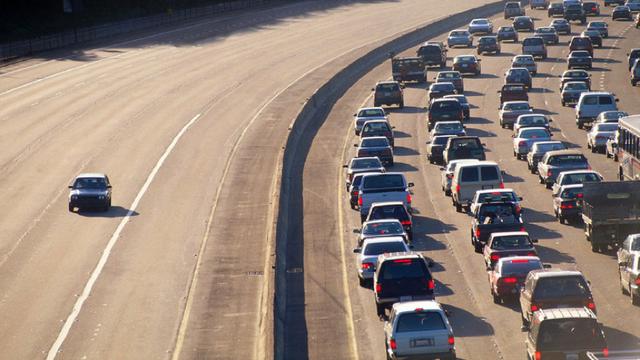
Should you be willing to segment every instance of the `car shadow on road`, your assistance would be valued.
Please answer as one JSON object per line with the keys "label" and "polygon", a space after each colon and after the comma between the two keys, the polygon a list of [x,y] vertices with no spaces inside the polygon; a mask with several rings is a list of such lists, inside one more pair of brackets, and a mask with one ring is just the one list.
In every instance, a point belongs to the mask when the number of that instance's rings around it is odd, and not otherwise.
{"label": "car shadow on road", "polygon": [[494,74],[488,73],[482,73],[478,76],[474,78],[485,79],[499,78],[498,77],[498,76]]}
{"label": "car shadow on road", "polygon": [[562,234],[554,230],[529,222],[525,221],[524,227],[526,231],[530,234],[532,238],[539,239],[555,239],[562,238]]}
{"label": "car shadow on road", "polygon": [[448,304],[442,304],[443,308],[447,311],[449,320],[453,328],[454,334],[458,337],[468,337],[489,336],[494,334],[494,330],[491,324],[487,322],[484,318],[479,317],[464,309]]}
{"label": "car shadow on road", "polygon": [[536,243],[536,249],[543,263],[558,264],[575,263],[575,258],[568,254],[558,250],[551,247],[547,247]]}
{"label": "car shadow on road", "polygon": [[640,346],[640,339],[638,336],[607,326],[603,326],[603,328],[607,342],[607,344],[610,350],[637,350]]}
{"label": "car shadow on road", "polygon": [[524,179],[522,177],[510,174],[510,173],[505,172],[502,176],[505,183],[519,183],[524,182]]}
{"label": "car shadow on road", "polygon": [[412,148],[405,147],[401,146],[395,146],[395,147],[393,152],[395,156],[404,156],[419,155],[419,152]]}
{"label": "car shadow on road", "polygon": [[475,128],[468,128],[467,127],[466,132],[468,136],[487,137],[496,137],[497,135],[493,132]]}
{"label": "car shadow on road", "polygon": [[[554,222],[557,220],[554,216],[547,213],[528,208],[523,211],[523,217],[525,218],[525,222],[529,223],[530,222],[534,223],[549,222]],[[551,199],[551,196],[548,197]],[[544,196],[546,195],[541,195]],[[535,196],[538,197],[540,196]]]}
{"label": "car shadow on road", "polygon": [[454,294],[454,291],[450,288],[450,284],[446,284],[434,278],[435,282],[435,288],[434,292],[437,297],[449,296]]}
{"label": "car shadow on road", "polygon": [[129,209],[118,206],[111,206],[110,210],[105,212],[95,211],[85,211],[81,210],[77,212],[78,215],[86,217],[101,218],[119,218],[127,216],[137,216],[140,214],[136,211],[130,211]]}
{"label": "car shadow on road", "polygon": [[610,72],[611,70],[607,68],[601,67],[594,67],[589,71],[596,72]]}
{"label": "car shadow on road", "polygon": [[417,83],[419,82],[413,82],[409,83],[405,82],[403,84],[406,88],[417,89],[425,89],[425,91],[427,87],[426,84],[428,83],[423,82]]}
{"label": "car shadow on road", "polygon": [[411,136],[410,134],[400,131],[394,129],[393,131],[394,137],[395,138],[397,139],[402,138],[410,138]]}
{"label": "car shadow on road", "polygon": [[483,117],[474,117],[472,116],[470,121],[469,122],[469,123],[478,124],[489,124],[495,122]]}
{"label": "car shadow on road", "polygon": [[497,54],[494,56],[499,57],[511,57],[515,56],[515,54],[511,52],[502,52],[502,50],[500,54]]}
{"label": "car shadow on road", "polygon": [[485,94],[479,92],[466,90],[465,92],[464,90],[464,95],[468,97],[480,96],[484,96]]}
{"label": "car shadow on road", "polygon": [[392,171],[397,172],[415,172],[419,169],[409,164],[401,162],[396,161],[391,169]]}
{"label": "car shadow on road", "polygon": [[405,106],[401,109],[397,108],[392,109],[392,113],[401,113],[405,114],[418,113],[426,113],[426,109],[423,107],[409,106]]}

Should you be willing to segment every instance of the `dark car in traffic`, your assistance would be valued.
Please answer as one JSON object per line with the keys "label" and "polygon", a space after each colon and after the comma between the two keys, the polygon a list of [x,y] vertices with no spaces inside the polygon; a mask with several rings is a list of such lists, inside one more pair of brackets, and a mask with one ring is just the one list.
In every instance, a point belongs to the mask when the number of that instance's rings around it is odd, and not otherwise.
{"label": "dark car in traffic", "polygon": [[571,52],[567,58],[567,65],[568,69],[578,68],[582,68],[590,70],[592,69],[592,58],[588,51],[582,50],[577,50]]}
{"label": "dark car in traffic", "polygon": [[77,207],[78,211],[89,209],[96,209],[107,212],[111,207],[112,191],[112,186],[107,175],[100,173],[85,173],[77,176],[72,185],[68,186],[69,190],[68,210],[73,213]]}
{"label": "dark car in traffic", "polygon": [[375,137],[379,136],[383,136],[387,138],[392,148],[395,145],[393,131],[392,127],[387,120],[370,120],[365,123],[360,134],[361,138]]}
{"label": "dark car in traffic", "polygon": [[462,74],[473,74],[477,76],[481,74],[481,67],[480,62],[482,61],[474,55],[462,55],[454,57],[452,69],[461,73]]}
{"label": "dark car in traffic", "polygon": [[443,44],[433,43],[428,42],[421,45],[417,50],[417,56],[421,58],[426,67],[432,66],[436,66],[442,68],[446,67],[447,55],[447,51]]}
{"label": "dark car in traffic", "polygon": [[527,89],[525,85],[512,83],[507,83],[502,86],[502,89],[497,91],[500,95],[500,102],[501,106],[504,102],[511,101],[528,101],[529,99]]}
{"label": "dark car in traffic", "polygon": [[560,80],[560,84],[559,88],[562,89],[565,83],[570,82],[576,81],[585,82],[590,90],[591,88],[591,75],[587,71],[583,70],[565,70],[561,76]]}
{"label": "dark car in traffic", "polygon": [[488,53],[501,54],[501,46],[497,36],[484,36],[479,38],[477,48],[477,54],[480,55],[484,53]]}
{"label": "dark car in traffic", "polygon": [[597,2],[593,1],[589,1],[587,2],[583,2],[582,5],[584,11],[587,16],[599,16],[600,14],[600,6]]}
{"label": "dark car in traffic", "polygon": [[557,33],[567,35],[571,34],[572,30],[571,25],[566,19],[562,18],[563,19],[555,19],[548,25],[551,27],[555,28]]}
{"label": "dark car in traffic", "polygon": [[464,94],[456,94],[454,95],[446,95],[442,98],[447,99],[457,99],[460,104],[463,110],[464,120],[468,121],[469,119],[470,121],[470,105],[468,101],[468,100]]}
{"label": "dark car in traffic", "polygon": [[505,84],[520,84],[524,85],[528,89],[532,89],[532,78],[530,72],[525,68],[510,68],[505,74]]}
{"label": "dark car in traffic", "polygon": [[512,24],[513,28],[517,31],[529,31],[533,32],[535,28],[535,26],[534,22],[532,18],[528,16],[517,16],[519,17],[515,17]]}
{"label": "dark car in traffic", "polygon": [[532,145],[527,155],[527,167],[534,175],[537,171],[537,167],[538,163],[547,152],[552,151],[559,150],[563,150],[567,149],[566,145],[560,141],[546,141],[542,142],[537,142]]}
{"label": "dark car in traffic", "polygon": [[461,105],[459,101],[455,99],[449,99],[441,98],[439,99],[435,99],[430,105],[427,116],[427,125],[428,131],[431,131],[437,122],[446,121],[458,121],[462,122],[464,119],[464,113]]}
{"label": "dark car in traffic", "polygon": [[547,9],[547,13],[548,17],[561,16],[565,15],[564,14],[564,7],[562,3],[550,3]]}
{"label": "dark car in traffic", "polygon": [[584,30],[581,34],[582,37],[588,37],[591,41],[593,46],[597,46],[598,48],[602,48],[603,44],[603,40],[600,31],[596,30]]}
{"label": "dark car in traffic", "polygon": [[430,104],[434,100],[444,97],[446,95],[450,95],[457,94],[456,88],[453,83],[449,82],[441,82],[439,83],[435,83],[431,84],[428,91],[429,95],[428,99]]}
{"label": "dark car in traffic", "polygon": [[586,23],[586,14],[582,6],[578,3],[573,3],[565,5],[563,17],[568,21],[580,21],[582,25]]}
{"label": "dark car in traffic", "polygon": [[360,144],[354,144],[355,147],[357,147],[357,157],[378,157],[382,163],[388,166],[393,166],[394,163],[393,152],[392,148],[386,136],[377,136],[375,137],[369,137],[361,139]]}
{"label": "dark car in traffic", "polygon": [[593,45],[591,40],[589,37],[575,36],[573,37],[572,37],[569,43],[569,50],[570,52],[578,50],[583,50],[588,51],[591,57],[593,57]]}
{"label": "dark car in traffic", "polygon": [[442,164],[444,158],[443,154],[444,150],[449,138],[456,136],[454,135],[440,135],[434,136],[431,140],[427,142],[427,159],[430,163],[435,164]]}
{"label": "dark car in traffic", "polygon": [[518,42],[519,38],[517,31],[515,30],[513,26],[502,26],[498,28],[497,35],[496,35],[498,40],[500,41],[504,41],[509,40],[509,41]]}
{"label": "dark car in traffic", "polygon": [[632,19],[632,14],[630,8],[627,6],[617,6],[612,12],[611,16],[613,21],[620,19],[631,21]]}
{"label": "dark car in traffic", "polygon": [[383,105],[398,105],[399,109],[404,107],[403,87],[399,82],[395,81],[379,81],[376,85],[372,90],[374,93],[374,106],[379,107]]}
{"label": "dark car in traffic", "polygon": [[447,163],[453,160],[474,159],[482,161],[486,160],[486,156],[483,144],[477,136],[458,136],[448,139],[444,152],[444,162]]}

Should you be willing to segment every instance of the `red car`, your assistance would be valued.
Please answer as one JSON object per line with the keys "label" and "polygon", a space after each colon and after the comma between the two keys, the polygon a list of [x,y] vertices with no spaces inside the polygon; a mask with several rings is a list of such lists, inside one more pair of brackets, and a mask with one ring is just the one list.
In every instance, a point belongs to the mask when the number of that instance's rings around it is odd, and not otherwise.
{"label": "red car", "polygon": [[537,256],[519,256],[515,257],[503,258],[498,260],[493,270],[488,271],[490,290],[495,304],[501,303],[506,298],[516,298],[520,295],[520,290],[524,285],[526,277],[530,271],[542,269],[546,267]]}
{"label": "red car", "polygon": [[[500,232],[492,233],[483,250],[484,259],[488,270],[492,269],[498,260],[502,258],[518,256],[538,256],[537,252],[534,246],[537,240],[530,238],[528,233],[524,231],[517,231],[515,232]],[[517,211],[520,212],[519,205]]]}

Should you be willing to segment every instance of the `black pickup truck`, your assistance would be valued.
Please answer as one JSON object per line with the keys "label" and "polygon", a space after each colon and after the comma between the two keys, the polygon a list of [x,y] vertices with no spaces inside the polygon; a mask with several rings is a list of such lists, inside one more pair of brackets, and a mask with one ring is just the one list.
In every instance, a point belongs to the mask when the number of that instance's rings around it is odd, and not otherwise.
{"label": "black pickup truck", "polygon": [[477,253],[482,253],[485,245],[489,239],[492,233],[503,232],[508,232],[525,231],[524,225],[522,220],[520,206],[507,200],[495,202],[490,200],[492,202],[487,202],[480,204],[473,216],[471,231],[471,242]]}
{"label": "black pickup truck", "polygon": [[586,239],[591,242],[592,252],[605,251],[610,246],[614,248],[619,246],[629,234],[640,233],[640,181],[607,181],[605,182],[584,182],[583,187],[582,214]]}

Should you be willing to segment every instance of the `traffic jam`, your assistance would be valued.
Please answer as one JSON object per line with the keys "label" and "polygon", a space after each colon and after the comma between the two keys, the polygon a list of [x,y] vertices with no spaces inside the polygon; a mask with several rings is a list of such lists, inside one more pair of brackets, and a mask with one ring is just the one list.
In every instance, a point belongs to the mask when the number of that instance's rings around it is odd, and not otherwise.
{"label": "traffic jam", "polygon": [[[440,189],[441,196],[448,199],[457,216],[470,218],[469,238],[455,240],[467,244],[487,270],[487,294],[495,305],[510,304],[520,312],[523,347],[521,353],[531,360],[560,359],[640,358],[640,350],[632,355],[609,348],[589,279],[581,270],[548,263],[538,249],[539,240],[530,234],[525,198],[508,185],[510,177],[497,160],[512,156],[521,163],[521,176],[534,176],[541,188],[529,190],[552,198],[549,205],[557,222],[585,230],[581,245],[602,256],[616,256],[621,293],[630,298],[629,307],[640,304],[640,180],[640,116],[624,112],[625,105],[614,92],[597,87],[592,73],[610,40],[609,24],[628,21],[636,27],[626,35],[640,40],[640,0],[615,1],[533,0],[526,7],[518,2],[505,2],[503,19],[474,18],[467,27],[450,31],[445,41],[426,41],[412,51],[414,56],[392,56],[390,79],[378,81],[372,88],[372,105],[356,109],[352,126],[356,139],[351,160],[344,164],[346,196],[350,207],[360,218],[354,252],[358,285],[369,290],[383,329],[386,358],[456,359],[456,336],[447,306],[437,299],[435,263],[427,251],[415,250],[414,185],[408,173],[397,169],[396,136],[391,114],[411,106],[425,108],[424,130],[428,141],[420,152],[428,172],[437,173],[441,183],[428,185]],[[490,74],[505,79],[502,87],[483,96],[499,98],[499,107],[490,121],[499,126],[498,138],[509,145],[511,153],[491,151],[482,136],[471,135],[473,106],[465,93],[465,82],[483,75],[483,59],[514,53],[503,73]],[[574,146],[558,137],[557,119],[530,104],[540,73],[540,62],[549,61],[549,48],[567,46],[568,54],[555,69],[557,102],[575,114],[575,126],[585,132],[582,146]],[[631,92],[640,81],[640,48],[626,48],[629,82],[619,85]],[[617,162],[618,173],[608,177],[594,169],[584,149],[592,154],[602,154],[598,161]],[[405,88],[425,88],[427,105],[405,103]],[[449,55],[453,49],[466,51],[456,56]]]}

